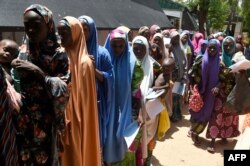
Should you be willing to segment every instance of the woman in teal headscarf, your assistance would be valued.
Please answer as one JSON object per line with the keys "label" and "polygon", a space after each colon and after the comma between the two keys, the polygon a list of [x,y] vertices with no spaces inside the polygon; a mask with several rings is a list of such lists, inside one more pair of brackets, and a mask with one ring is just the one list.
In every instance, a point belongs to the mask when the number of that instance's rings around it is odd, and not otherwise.
{"label": "woman in teal headscarf", "polygon": [[236,49],[236,43],[234,38],[230,36],[228,36],[223,40],[222,45],[222,60],[226,67],[228,67],[232,65],[233,64],[232,60],[234,53],[235,55]]}

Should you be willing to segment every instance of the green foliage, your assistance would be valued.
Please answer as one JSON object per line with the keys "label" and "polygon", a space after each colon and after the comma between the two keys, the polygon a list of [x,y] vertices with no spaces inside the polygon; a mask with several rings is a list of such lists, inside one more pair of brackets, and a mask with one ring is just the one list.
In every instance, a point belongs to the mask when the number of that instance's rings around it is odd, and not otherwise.
{"label": "green foliage", "polygon": [[208,13],[208,21],[209,27],[210,27],[217,30],[222,30],[223,27],[227,18],[228,18],[230,12],[229,5],[228,3],[224,1],[224,2],[220,0],[210,0],[209,8]]}
{"label": "green foliage", "polygon": [[250,1],[248,0],[242,0],[242,6],[241,4],[242,9],[242,13],[241,13],[244,20],[244,26],[243,28],[247,30],[249,30],[250,26],[250,9],[249,11],[250,7]]}

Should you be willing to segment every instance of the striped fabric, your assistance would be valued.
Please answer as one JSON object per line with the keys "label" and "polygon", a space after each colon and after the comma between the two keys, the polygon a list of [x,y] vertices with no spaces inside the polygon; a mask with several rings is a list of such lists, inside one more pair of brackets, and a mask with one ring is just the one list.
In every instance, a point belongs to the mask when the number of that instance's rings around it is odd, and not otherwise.
{"label": "striped fabric", "polygon": [[[13,119],[14,108],[9,105],[10,99],[8,95],[7,94],[7,86],[2,86],[0,88],[0,165],[3,166],[17,166],[18,164],[18,158],[16,144],[16,130],[13,123]],[[0,81],[3,81],[3,79],[1,80],[0,78]],[[0,83],[2,85],[4,83]]]}

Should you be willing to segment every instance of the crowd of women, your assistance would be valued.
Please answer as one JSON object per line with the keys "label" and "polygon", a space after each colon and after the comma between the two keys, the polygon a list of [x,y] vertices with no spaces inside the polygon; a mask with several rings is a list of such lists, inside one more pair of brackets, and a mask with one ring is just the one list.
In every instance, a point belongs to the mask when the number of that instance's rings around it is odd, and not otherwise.
{"label": "crowd of women", "polygon": [[[201,143],[199,136],[207,127],[206,137],[211,139],[211,143],[208,147],[208,152],[214,152],[216,138],[221,138],[225,143],[228,138],[237,137],[240,133],[238,129],[239,119],[238,114],[224,106],[229,95],[237,82],[236,74],[231,72],[230,66],[244,59],[248,59],[250,50],[242,41],[229,36],[225,37],[220,33],[209,36],[206,40],[201,33],[196,33],[191,41],[191,34],[187,31],[178,32],[176,29],[162,30],[157,24],[150,27],[142,26],[134,38],[131,30],[125,26],[118,27],[109,33],[103,47],[99,45],[96,25],[93,19],[89,16],[84,15],[77,18],[69,16],[62,18],[56,25],[53,20],[52,13],[46,6],[35,4],[30,6],[24,11],[23,18],[25,30],[25,37],[23,43],[20,47],[13,41],[4,38],[0,43],[0,165],[11,166],[19,165],[28,166],[42,165],[85,166],[117,165],[126,166],[149,166],[151,162],[151,156],[157,140],[162,139],[170,127],[170,122],[176,122],[181,121],[184,105],[192,103],[197,110],[190,106],[190,130],[187,134],[198,147]],[[131,145],[126,139],[134,125],[138,129],[135,137]],[[200,96],[202,100],[200,106],[192,100]],[[240,71],[239,77],[247,77],[246,71]],[[176,88],[181,89],[185,93],[173,93]],[[154,109],[159,109],[159,104],[161,109],[156,114]]]}

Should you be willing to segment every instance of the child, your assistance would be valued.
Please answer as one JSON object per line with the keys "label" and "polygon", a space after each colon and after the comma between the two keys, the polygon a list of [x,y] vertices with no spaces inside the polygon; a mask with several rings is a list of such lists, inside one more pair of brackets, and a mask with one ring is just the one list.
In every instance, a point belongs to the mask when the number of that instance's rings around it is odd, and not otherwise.
{"label": "child", "polygon": [[159,99],[161,102],[166,108],[160,114],[158,130],[158,137],[159,139],[163,138],[166,132],[170,127],[170,124],[169,115],[171,112],[168,113],[168,111],[172,111],[172,91],[173,83],[171,79],[172,79],[172,72],[175,66],[174,59],[172,58],[165,58],[162,65],[162,72],[157,78],[155,81],[155,84],[153,88],[155,91],[164,89],[165,91],[159,98]]}
{"label": "child", "polygon": [[6,77],[11,84],[13,83],[10,72],[11,72],[11,63],[13,59],[17,58],[19,51],[19,49],[17,43],[13,41],[8,39],[5,39],[0,41],[0,63],[2,66],[5,73]]}

